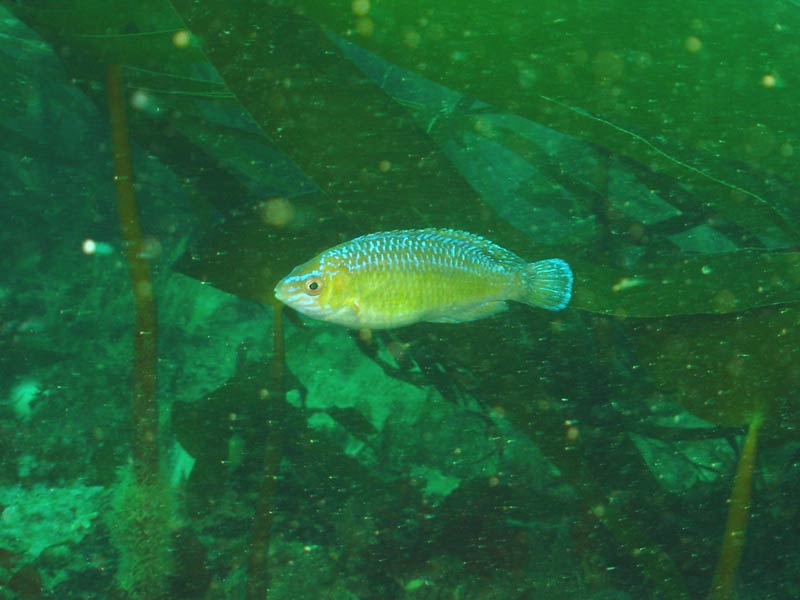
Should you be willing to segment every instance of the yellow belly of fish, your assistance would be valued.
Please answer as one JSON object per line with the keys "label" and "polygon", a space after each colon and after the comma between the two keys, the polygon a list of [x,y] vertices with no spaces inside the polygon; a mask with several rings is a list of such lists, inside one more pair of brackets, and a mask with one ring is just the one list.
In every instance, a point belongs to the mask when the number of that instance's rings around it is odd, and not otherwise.
{"label": "yellow belly of fish", "polygon": [[359,274],[353,281],[354,291],[352,298],[354,322],[353,326],[376,329],[397,327],[423,321],[459,323],[485,317],[505,309],[504,299],[513,299],[508,275],[484,276],[456,271],[438,271],[418,273],[405,271],[373,271]]}

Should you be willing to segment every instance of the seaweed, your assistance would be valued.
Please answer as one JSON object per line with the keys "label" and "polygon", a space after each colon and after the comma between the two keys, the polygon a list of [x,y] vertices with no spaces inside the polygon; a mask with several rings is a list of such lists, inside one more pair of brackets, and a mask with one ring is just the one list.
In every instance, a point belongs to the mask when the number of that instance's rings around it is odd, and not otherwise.
{"label": "seaweed", "polygon": [[134,362],[132,366],[132,400],[131,420],[133,435],[131,446],[131,471],[123,474],[115,492],[112,512],[109,518],[115,543],[120,554],[120,564],[117,574],[118,585],[134,599],[149,600],[167,597],[169,579],[174,567],[171,557],[171,539],[175,510],[173,493],[162,477],[159,446],[157,387],[158,339],[157,314],[149,263],[135,196],[127,118],[119,65],[109,65],[107,86],[114,160],[114,177],[119,217],[134,304]]}
{"label": "seaweed", "polygon": [[[486,232],[498,242],[531,259],[545,256],[542,248],[496,215],[492,207],[479,199],[443,151],[446,137],[427,137],[405,105],[386,97],[318,24],[352,33],[352,17],[309,3],[304,8],[316,21],[284,7],[258,4],[259,23],[235,16],[250,14],[243,4],[235,15],[222,5],[175,5],[184,22],[165,4],[154,5],[145,15],[129,8],[118,11],[90,4],[55,12],[16,6],[16,11],[59,48],[70,48],[66,64],[91,94],[93,69],[99,60],[121,60],[131,88],[147,101],[134,117],[134,132],[152,150],[185,172],[189,156],[211,158],[186,185],[194,184],[192,195],[224,212],[226,222],[209,229],[208,236],[192,248],[177,268],[231,292],[265,301],[284,266],[295,264],[311,251],[368,230],[435,224]],[[619,258],[630,255],[630,241],[617,237],[551,248],[573,263],[578,276],[574,306],[590,311],[641,317],[733,312],[751,307],[796,302],[795,253],[751,249],[694,257],[678,252],[658,251],[631,265]],[[624,133],[591,113],[541,99],[530,90],[500,83],[511,75],[498,64],[490,77],[472,78],[479,62],[469,61],[455,69],[438,55],[425,55],[426,75],[495,105],[494,111],[508,110],[640,164],[653,174],[644,181],[674,178],[693,192],[680,207],[683,213],[695,211],[708,222],[735,223],[740,231],[780,237],[791,247],[797,239],[778,205],[794,195],[791,185],[768,198],[675,163],[674,168],[659,167],[670,155],[652,149],[634,134]],[[305,176],[316,185],[295,197],[276,182],[272,196],[287,198],[295,218],[290,224],[264,222],[257,191],[233,187],[219,195],[224,186],[205,183],[243,178],[233,170],[251,161],[240,150],[258,139],[294,161],[304,172],[295,178],[295,189],[303,189]],[[402,34],[392,39],[387,28],[374,35],[353,38],[413,72],[417,63],[407,61],[424,47],[409,53]],[[458,112],[440,115],[448,130],[475,132],[481,113]],[[216,109],[244,113],[223,130],[211,117]],[[709,285],[732,290],[736,303],[715,303]],[[767,286],[739,276],[743,268],[758,278],[767,269],[776,276]],[[602,214],[591,194],[583,198],[584,212]],[[460,20],[454,8],[439,6],[440,16]],[[510,144],[514,135],[495,127],[500,143]],[[472,57],[487,41],[476,35]],[[616,135],[624,139],[625,152],[612,142]],[[352,90],[359,90],[360,103],[350,102]],[[184,34],[187,42],[176,46],[174,36]],[[403,21],[384,15],[393,28]],[[755,184],[756,172],[743,185]],[[153,130],[152,119],[165,123]],[[231,237],[247,243],[230,245]],[[162,135],[172,129],[178,137]]]}
{"label": "seaweed", "polygon": [[[770,224],[797,239],[796,220],[798,206],[795,197],[764,197],[719,177],[720,171],[737,178],[736,169],[727,169],[726,161],[743,162],[769,173],[780,173],[796,184],[799,172],[786,155],[774,151],[775,138],[786,130],[798,93],[758,85],[766,63],[776,71],[788,72],[797,59],[798,47],[786,43],[777,30],[755,41],[748,27],[757,27],[746,8],[734,2],[700,10],[689,1],[663,6],[635,7],[622,1],[589,6],[579,2],[547,3],[534,7],[521,0],[477,6],[465,11],[458,0],[439,1],[434,8],[421,0],[377,5],[362,12],[343,10],[337,2],[326,0],[302,0],[295,8],[331,31],[369,49],[398,66],[491,105],[590,142],[670,176],[697,190],[718,212],[752,230]],[[713,48],[694,54],[680,43],[693,37],[700,40],[724,20],[726,36],[713,38]],[[719,159],[711,161],[712,168],[695,167],[679,155],[690,155],[689,149],[711,147]],[[766,138],[772,152],[755,151],[753,136]],[[743,119],[762,124],[760,130],[741,129]],[[782,9],[781,17],[796,24],[798,16]],[[698,93],[712,82],[715,93]],[[753,52],[739,52],[744,42]],[[686,23],[696,24],[697,30],[686,29]],[[725,58],[708,61],[707,54]],[[752,78],[741,84],[743,73]],[[675,31],[686,33],[676,39]]]}

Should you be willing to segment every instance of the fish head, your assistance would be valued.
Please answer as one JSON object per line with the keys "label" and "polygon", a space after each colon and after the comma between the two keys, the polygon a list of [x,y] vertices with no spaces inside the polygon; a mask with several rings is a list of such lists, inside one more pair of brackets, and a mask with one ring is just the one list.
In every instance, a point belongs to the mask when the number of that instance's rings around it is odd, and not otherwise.
{"label": "fish head", "polygon": [[340,323],[345,323],[351,320],[356,303],[350,285],[351,275],[344,265],[338,264],[338,261],[326,260],[321,256],[296,267],[276,285],[274,292],[277,299],[301,313],[316,319]]}

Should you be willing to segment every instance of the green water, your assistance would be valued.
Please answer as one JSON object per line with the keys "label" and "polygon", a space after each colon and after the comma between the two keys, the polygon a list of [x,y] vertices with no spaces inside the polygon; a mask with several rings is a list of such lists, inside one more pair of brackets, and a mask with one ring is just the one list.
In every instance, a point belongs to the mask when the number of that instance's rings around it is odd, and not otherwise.
{"label": "green water", "polygon": [[[0,182],[2,274],[0,278],[0,598],[443,600],[791,599],[800,597],[800,477],[798,315],[800,296],[799,5],[787,1],[696,3],[464,1],[126,2],[4,2],[0,8]],[[560,256],[576,273],[573,299],[565,311],[552,313],[518,305],[492,318],[458,325],[424,324],[388,331],[350,331],[277,309],[271,290],[292,268],[324,249],[368,231],[422,227],[453,227],[483,235],[530,261]],[[126,188],[120,119],[109,117],[109,93],[117,89],[128,121],[135,186]],[[128,188],[135,194],[135,211],[118,216]],[[108,72],[120,74],[121,88],[107,82]]]}

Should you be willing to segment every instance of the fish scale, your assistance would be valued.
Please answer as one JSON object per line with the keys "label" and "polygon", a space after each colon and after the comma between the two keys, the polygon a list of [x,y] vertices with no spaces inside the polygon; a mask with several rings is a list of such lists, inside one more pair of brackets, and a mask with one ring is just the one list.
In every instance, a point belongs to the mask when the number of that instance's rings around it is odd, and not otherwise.
{"label": "fish scale", "polygon": [[428,230],[401,230],[368,235],[356,239],[341,247],[330,249],[328,257],[353,257],[354,261],[350,268],[354,270],[368,266],[380,266],[382,262],[396,265],[401,268],[413,268],[420,269],[442,267],[466,270],[483,269],[490,271],[499,271],[525,263],[522,259],[480,236],[469,234],[470,238],[448,237],[447,234],[464,233],[451,230],[438,231],[434,233],[420,233]]}
{"label": "fish scale", "polygon": [[415,229],[372,233],[335,246],[296,268],[275,287],[276,298],[300,312],[315,318],[358,328],[392,328],[422,321],[456,323],[487,317],[506,310],[506,301],[511,300],[551,310],[561,310],[570,299],[573,278],[569,265],[558,258],[529,263],[513,253],[478,235],[451,229]]}

